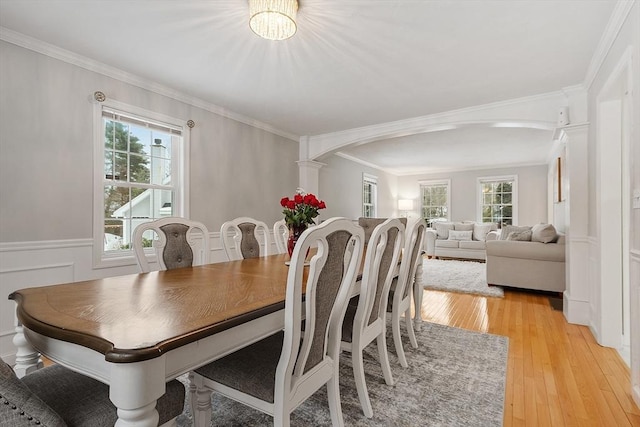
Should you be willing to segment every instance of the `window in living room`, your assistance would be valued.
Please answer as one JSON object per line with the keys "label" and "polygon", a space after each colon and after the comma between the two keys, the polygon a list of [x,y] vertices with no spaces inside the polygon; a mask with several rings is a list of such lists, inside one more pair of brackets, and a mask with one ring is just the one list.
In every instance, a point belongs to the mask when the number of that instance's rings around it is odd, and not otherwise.
{"label": "window in living room", "polygon": [[183,126],[181,121],[112,101],[106,101],[96,106],[96,138],[94,222],[94,253],[96,265],[124,264],[123,258],[133,257],[131,239],[134,230],[139,224],[167,216],[185,216],[184,186],[185,164]]}
{"label": "window in living room", "polygon": [[479,194],[481,218],[482,222],[496,222],[500,228],[504,225],[515,225],[517,216],[517,176],[512,175],[510,176],[484,177],[478,179],[479,187]]}
{"label": "window in living room", "polygon": [[420,186],[422,206],[421,205],[422,216],[426,221],[430,228],[434,222],[443,221],[447,221],[449,217],[450,207],[450,180],[441,180],[419,181]]}
{"label": "window in living room", "polygon": [[377,177],[372,175],[367,174],[363,174],[363,210],[362,216],[364,217],[371,218],[376,216],[377,204]]}

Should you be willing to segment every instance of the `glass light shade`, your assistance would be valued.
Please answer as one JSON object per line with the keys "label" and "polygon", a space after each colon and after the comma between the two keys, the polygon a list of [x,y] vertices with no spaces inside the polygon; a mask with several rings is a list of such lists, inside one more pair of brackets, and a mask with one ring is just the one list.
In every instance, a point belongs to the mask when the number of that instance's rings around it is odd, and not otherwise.
{"label": "glass light shade", "polygon": [[398,209],[401,211],[409,211],[413,210],[414,207],[413,200],[409,199],[399,199],[398,202]]}
{"label": "glass light shade", "polygon": [[295,20],[298,7],[298,0],[249,0],[249,6],[250,16],[249,25],[253,32],[262,37],[271,40],[284,40],[289,38],[294,35],[297,29]]}

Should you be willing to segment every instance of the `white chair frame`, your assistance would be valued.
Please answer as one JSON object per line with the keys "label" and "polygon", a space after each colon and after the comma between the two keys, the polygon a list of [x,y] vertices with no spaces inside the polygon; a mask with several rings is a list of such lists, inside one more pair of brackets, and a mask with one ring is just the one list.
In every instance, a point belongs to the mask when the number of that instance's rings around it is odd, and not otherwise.
{"label": "white chair frame", "polygon": [[[193,266],[197,265],[201,265],[209,263],[210,253],[209,233],[207,228],[202,223],[179,217],[167,217],[138,225],[135,229],[132,242],[137,261],[142,273],[151,271],[147,257],[147,253],[142,245],[143,234],[149,230],[154,231],[158,238],[153,240],[153,248],[160,270],[166,270],[167,268],[162,255],[165,249],[167,241],[166,237],[161,227],[171,224],[181,224],[189,227],[187,234],[187,242],[191,247],[193,251]],[[202,238],[193,234],[195,230],[200,231]]]}
{"label": "white chair frame", "polygon": [[250,223],[255,225],[254,236],[261,247],[260,256],[266,256],[270,254],[270,236],[269,229],[264,222],[248,217],[239,217],[222,224],[220,232],[220,238],[226,254],[230,261],[245,259],[241,251],[242,233],[238,225],[246,223]]}
{"label": "white chair frame", "polygon": [[[347,218],[332,218],[315,227],[311,227],[302,234],[293,252],[288,274],[285,307],[285,321],[283,347],[276,371],[274,403],[262,400],[204,377],[195,372],[194,379],[197,390],[197,405],[194,420],[196,426],[208,426],[211,421],[211,390],[215,391],[274,417],[274,427],[286,427],[290,426],[290,413],[326,383],[327,393],[333,426],[343,426],[339,387],[339,363],[341,330],[348,300],[354,286],[361,262],[364,243],[364,230]],[[310,353],[316,312],[315,308],[317,285],[320,273],[329,256],[327,236],[341,229],[349,232],[351,236],[344,258],[344,272],[325,332],[326,353],[323,359],[308,371],[304,372],[305,365]],[[307,252],[311,246],[317,246],[317,251],[309,260],[310,265],[304,266]],[[302,288],[305,268],[309,269],[304,301]],[[302,314],[306,312],[306,330],[301,331]],[[300,345],[303,334],[305,338]]]}
{"label": "white chair frame", "polygon": [[[341,349],[351,352],[352,367],[358,395],[365,417],[370,418],[374,416],[367,388],[364,370],[363,351],[372,341],[376,340],[379,359],[386,384],[390,386],[394,384],[388,356],[386,340],[386,319],[389,291],[398,263],[405,236],[405,227],[398,218],[391,218],[375,227],[368,242],[365,258],[358,304],[353,322],[353,329],[351,342],[341,341]],[[393,228],[397,228],[398,232],[393,242],[391,262],[387,271],[380,271],[381,263],[389,238],[389,231]],[[374,306],[380,274],[385,276],[380,295],[377,317],[373,322],[369,323]]]}
{"label": "white chair frame", "polygon": [[402,367],[408,367],[408,365],[402,344],[400,327],[401,317],[403,315],[410,342],[413,348],[417,348],[418,345],[411,317],[411,300],[413,293],[413,283],[418,262],[422,262],[422,253],[426,231],[426,222],[422,217],[407,227],[406,237],[399,274],[396,287],[394,291],[392,311],[392,327],[394,343],[398,359]]}
{"label": "white chair frame", "polygon": [[277,252],[282,254],[288,252],[288,244],[289,230],[284,219],[275,222],[273,228],[273,234],[277,251]]}

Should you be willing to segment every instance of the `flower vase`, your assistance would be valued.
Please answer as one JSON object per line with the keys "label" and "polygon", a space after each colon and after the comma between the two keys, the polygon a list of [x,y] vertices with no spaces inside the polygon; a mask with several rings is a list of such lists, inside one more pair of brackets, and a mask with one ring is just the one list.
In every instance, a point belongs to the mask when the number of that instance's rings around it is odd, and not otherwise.
{"label": "flower vase", "polygon": [[290,226],[289,231],[289,235],[287,243],[287,248],[290,259],[291,258],[296,244],[298,240],[301,235],[307,228],[307,224],[303,224],[295,226],[297,225]]}

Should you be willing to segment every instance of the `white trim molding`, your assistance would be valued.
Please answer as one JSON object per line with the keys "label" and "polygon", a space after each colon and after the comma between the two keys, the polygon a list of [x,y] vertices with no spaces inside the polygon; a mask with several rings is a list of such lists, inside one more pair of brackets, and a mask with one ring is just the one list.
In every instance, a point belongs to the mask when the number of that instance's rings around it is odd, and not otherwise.
{"label": "white trim molding", "polygon": [[167,86],[157,83],[83,56],[9,29],[4,27],[0,27],[0,40],[13,44],[85,69],[133,85],[210,112],[286,138],[295,142],[299,142],[299,136],[289,132],[279,129],[267,124],[195,97],[185,94]]}

